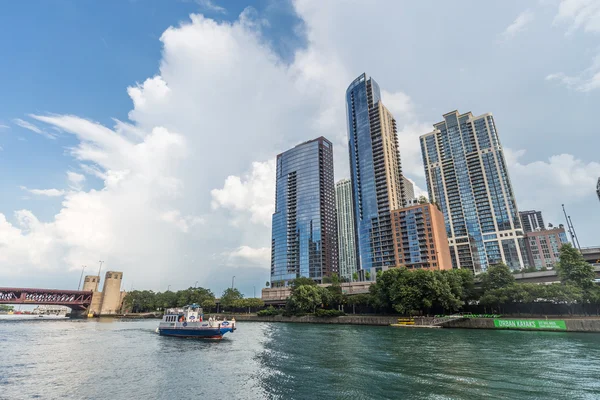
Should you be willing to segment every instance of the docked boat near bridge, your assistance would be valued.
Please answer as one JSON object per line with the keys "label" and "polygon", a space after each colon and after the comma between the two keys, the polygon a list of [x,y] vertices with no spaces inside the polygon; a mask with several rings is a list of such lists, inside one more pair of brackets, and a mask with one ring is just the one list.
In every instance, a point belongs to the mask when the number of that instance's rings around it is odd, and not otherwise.
{"label": "docked boat near bridge", "polygon": [[220,320],[211,317],[207,320],[204,319],[202,308],[194,304],[178,309],[168,309],[165,313],[156,331],[163,336],[170,336],[190,338],[222,339],[225,334],[230,332],[232,333],[236,330],[235,323],[235,318],[228,322],[226,319]]}

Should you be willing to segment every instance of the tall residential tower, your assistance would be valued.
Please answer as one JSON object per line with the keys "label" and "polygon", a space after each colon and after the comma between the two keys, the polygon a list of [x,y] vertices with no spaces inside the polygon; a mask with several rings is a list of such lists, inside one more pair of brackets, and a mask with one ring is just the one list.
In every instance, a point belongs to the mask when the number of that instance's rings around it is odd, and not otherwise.
{"label": "tall residential tower", "polygon": [[354,211],[355,229],[358,251],[358,269],[368,272],[373,268],[379,271],[382,267],[396,265],[394,250],[390,215],[390,211],[404,206],[404,196],[400,158],[398,147],[396,122],[392,115],[382,104],[379,86],[373,79],[362,74],[351,83],[346,92],[346,103],[350,166]]}
{"label": "tall residential tower", "polygon": [[444,115],[444,121],[434,124],[434,131],[420,137],[428,191],[430,200],[438,204],[443,212],[446,229],[448,235],[453,268],[470,268],[476,272],[485,271],[489,265],[503,262],[512,269],[524,268],[523,233],[513,190],[509,178],[502,147],[499,140],[493,116],[489,113],[476,117],[470,113],[460,114],[454,111]]}
{"label": "tall residential tower", "polygon": [[307,277],[321,283],[324,276],[329,276],[338,270],[337,263],[338,257],[333,158],[332,144],[324,136],[301,144],[277,156],[276,175],[276,195],[275,212],[272,218],[271,283],[275,287],[286,286],[290,280],[300,277]]}
{"label": "tall residential tower", "polygon": [[352,187],[350,179],[344,179],[336,183],[336,195],[337,217],[339,262],[338,260],[339,277],[349,280],[352,280],[354,272],[357,272],[356,257],[356,247],[354,231],[354,224],[352,196]]}

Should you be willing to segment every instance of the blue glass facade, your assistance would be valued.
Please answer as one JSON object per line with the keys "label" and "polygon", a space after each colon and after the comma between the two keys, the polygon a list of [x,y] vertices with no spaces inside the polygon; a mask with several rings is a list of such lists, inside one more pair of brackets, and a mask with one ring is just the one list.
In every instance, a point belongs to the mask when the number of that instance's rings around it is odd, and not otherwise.
{"label": "blue glass facade", "polygon": [[451,250],[451,254],[454,268],[469,268],[477,272],[486,270],[487,266],[502,262],[514,269],[523,268],[524,249],[523,234],[514,195],[493,118],[490,113],[476,118],[470,113],[460,115],[457,111],[444,115],[444,121],[434,125],[434,132],[421,136],[421,147],[430,199],[438,203],[443,213]]}
{"label": "blue glass facade", "polygon": [[379,86],[373,79],[362,74],[349,85],[346,94],[346,102],[350,165],[354,211],[354,219],[357,248],[357,265],[359,270],[379,269],[384,266],[396,266],[390,215],[390,209],[401,208],[404,202],[403,190],[395,120],[382,104]]}
{"label": "blue glass facade", "polygon": [[323,277],[337,271],[337,234],[332,144],[326,139],[322,137],[299,145],[277,156],[276,177],[276,208],[272,218],[271,282],[273,286],[285,286],[290,281],[298,277],[309,277],[320,283]]}

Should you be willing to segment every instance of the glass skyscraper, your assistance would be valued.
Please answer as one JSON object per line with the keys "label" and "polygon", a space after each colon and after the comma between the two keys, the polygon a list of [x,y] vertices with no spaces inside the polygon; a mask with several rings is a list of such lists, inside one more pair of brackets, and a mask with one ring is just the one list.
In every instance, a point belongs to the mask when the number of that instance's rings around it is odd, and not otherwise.
{"label": "glass skyscraper", "polygon": [[338,235],[338,246],[339,258],[338,267],[340,277],[350,280],[352,280],[353,274],[357,272],[356,257],[356,247],[354,231],[354,222],[352,196],[352,187],[350,179],[343,179],[336,184],[336,199],[337,213]]}
{"label": "glass skyscraper", "polygon": [[373,268],[379,270],[383,267],[396,266],[390,215],[390,211],[404,206],[404,193],[402,179],[400,158],[398,147],[396,122],[392,115],[382,104],[379,86],[373,79],[362,74],[351,83],[346,92],[346,103],[350,166],[354,212],[355,233],[357,240],[358,255],[357,264],[359,270],[369,271]]}
{"label": "glass skyscraper", "polygon": [[522,228],[512,187],[509,178],[502,147],[499,140],[493,116],[489,113],[475,118],[471,113],[461,114],[456,111],[444,115],[444,121],[434,125],[434,131],[420,137],[428,191],[430,200],[439,204],[443,213],[454,268],[470,268],[476,272],[485,271],[489,265],[503,262],[512,269],[523,268],[524,246]]}
{"label": "glass skyscraper", "polygon": [[337,272],[338,268],[337,263],[338,257],[333,158],[332,144],[324,136],[301,144],[277,156],[276,167],[276,195],[275,212],[272,217],[271,284],[275,287],[286,286],[290,281],[299,277],[307,277],[321,283],[323,278]]}

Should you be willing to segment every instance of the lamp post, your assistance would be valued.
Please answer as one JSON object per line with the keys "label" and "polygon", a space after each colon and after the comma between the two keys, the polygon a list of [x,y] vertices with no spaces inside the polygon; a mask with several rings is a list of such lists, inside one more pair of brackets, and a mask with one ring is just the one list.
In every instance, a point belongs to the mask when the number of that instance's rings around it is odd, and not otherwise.
{"label": "lamp post", "polygon": [[231,286],[232,290],[234,288],[234,284],[235,276],[233,276],[232,279],[232,288]]}
{"label": "lamp post", "polygon": [[170,290],[171,285],[168,285],[167,291],[171,291]]}
{"label": "lamp post", "polygon": [[87,266],[82,265],[82,270],[79,283],[78,285],[78,289],[77,290],[79,291],[81,284],[84,271],[86,267]]}
{"label": "lamp post", "polygon": [[194,287],[195,289],[197,287],[198,281],[196,281]]}

